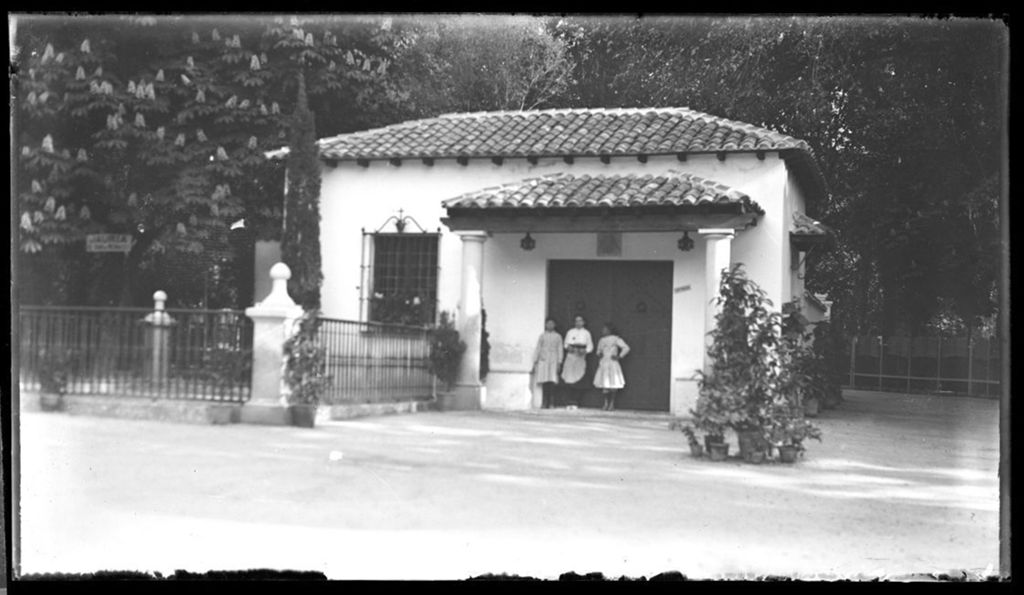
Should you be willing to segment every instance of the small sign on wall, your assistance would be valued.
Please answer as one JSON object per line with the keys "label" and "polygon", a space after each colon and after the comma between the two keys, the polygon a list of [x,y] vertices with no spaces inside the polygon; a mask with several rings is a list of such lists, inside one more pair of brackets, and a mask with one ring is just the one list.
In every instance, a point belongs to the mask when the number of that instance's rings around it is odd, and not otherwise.
{"label": "small sign on wall", "polygon": [[622,255],[622,236],[621,232],[597,232],[597,256],[613,256],[617,257]]}
{"label": "small sign on wall", "polygon": [[86,237],[86,251],[96,253],[120,252],[127,253],[131,252],[132,240],[132,236],[127,234],[88,234]]}

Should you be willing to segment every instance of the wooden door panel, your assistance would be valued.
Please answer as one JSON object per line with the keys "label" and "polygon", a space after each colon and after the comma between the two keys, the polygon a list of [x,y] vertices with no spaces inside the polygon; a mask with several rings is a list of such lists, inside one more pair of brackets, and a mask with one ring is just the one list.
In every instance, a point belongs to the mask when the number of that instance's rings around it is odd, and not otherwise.
{"label": "wooden door panel", "polygon": [[[602,325],[607,321],[612,321],[631,348],[631,354],[621,362],[627,386],[619,394],[617,405],[622,408],[667,411],[669,407],[671,328],[672,315],[671,302],[672,264],[668,262],[591,260],[587,261],[549,261],[549,315],[556,319],[563,334],[571,325],[575,315],[582,314],[586,319],[595,343],[599,340]],[[588,373],[584,380],[590,387],[597,362],[593,356],[588,363]],[[601,396],[592,393],[587,403],[599,405]]]}
{"label": "wooden door panel", "polygon": [[631,347],[631,354],[621,362],[627,386],[619,395],[617,405],[627,409],[668,410],[671,345],[671,284],[672,266],[670,262],[618,262],[612,287],[615,321],[623,338]]}

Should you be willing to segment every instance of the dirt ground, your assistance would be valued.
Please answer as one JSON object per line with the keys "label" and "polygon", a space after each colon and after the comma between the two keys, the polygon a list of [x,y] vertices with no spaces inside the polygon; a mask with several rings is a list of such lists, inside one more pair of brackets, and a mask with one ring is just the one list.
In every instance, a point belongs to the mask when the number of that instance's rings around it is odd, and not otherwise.
{"label": "dirt ground", "polygon": [[270,568],[318,570],[335,579],[460,579],[493,572],[553,579],[566,572],[636,577],[677,570],[691,578],[745,578],[768,574],[805,578],[899,578],[960,570],[991,575],[998,561],[998,403],[990,400],[851,392],[840,409],[825,411],[817,421],[824,435],[796,465],[725,463],[690,458],[683,434],[668,430],[669,416],[623,412],[567,411],[422,413],[330,422],[311,430],[285,427],[205,426],[83,417],[26,411],[21,415],[21,574],[126,569],[159,572]]}

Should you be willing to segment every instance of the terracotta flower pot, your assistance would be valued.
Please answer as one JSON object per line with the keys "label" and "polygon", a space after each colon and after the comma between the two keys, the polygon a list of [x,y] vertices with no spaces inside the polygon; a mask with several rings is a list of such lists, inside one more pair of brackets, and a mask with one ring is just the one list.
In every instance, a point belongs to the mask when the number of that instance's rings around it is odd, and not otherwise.
{"label": "terracotta flower pot", "polygon": [[752,451],[756,450],[760,432],[756,430],[742,430],[737,432],[738,445],[739,449],[739,454],[743,459],[747,459]]}
{"label": "terracotta flower pot", "polygon": [[293,425],[298,427],[313,428],[315,425],[317,406],[313,405],[300,404],[298,405],[291,405],[289,408]]}
{"label": "terracotta flower pot", "polygon": [[690,447],[691,456],[695,458],[699,458],[703,456],[704,452],[703,447],[698,443],[693,443],[689,445]]}
{"label": "terracotta flower pot", "polygon": [[819,416],[820,406],[820,401],[816,398],[809,398],[804,402],[805,416],[813,418]]}
{"label": "terracotta flower pot", "polygon": [[757,429],[745,430],[737,433],[739,448],[739,455],[745,461],[756,463],[762,462],[766,456],[766,451],[770,448],[761,431]]}
{"label": "terracotta flower pot", "polygon": [[795,463],[798,455],[798,448],[794,445],[785,445],[779,447],[779,451],[780,461],[783,463]]}
{"label": "terracotta flower pot", "polygon": [[725,443],[723,437],[705,436],[704,439],[704,447],[706,452],[710,452],[712,445],[718,443]]}
{"label": "terracotta flower pot", "polygon": [[709,452],[709,458],[713,461],[724,461],[728,457],[729,447],[729,443],[714,443],[710,445]]}

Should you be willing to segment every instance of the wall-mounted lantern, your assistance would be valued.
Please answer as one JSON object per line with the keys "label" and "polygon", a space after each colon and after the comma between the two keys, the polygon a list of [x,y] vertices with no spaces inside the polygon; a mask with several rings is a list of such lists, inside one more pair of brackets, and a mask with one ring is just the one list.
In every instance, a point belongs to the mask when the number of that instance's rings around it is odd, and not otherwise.
{"label": "wall-mounted lantern", "polygon": [[521,248],[526,251],[530,251],[534,249],[536,245],[536,241],[532,237],[528,231],[525,236],[521,239],[520,244]]}
{"label": "wall-mounted lantern", "polygon": [[686,231],[682,237],[678,240],[677,245],[679,249],[684,252],[691,251],[694,247],[694,242],[689,236],[688,230]]}

